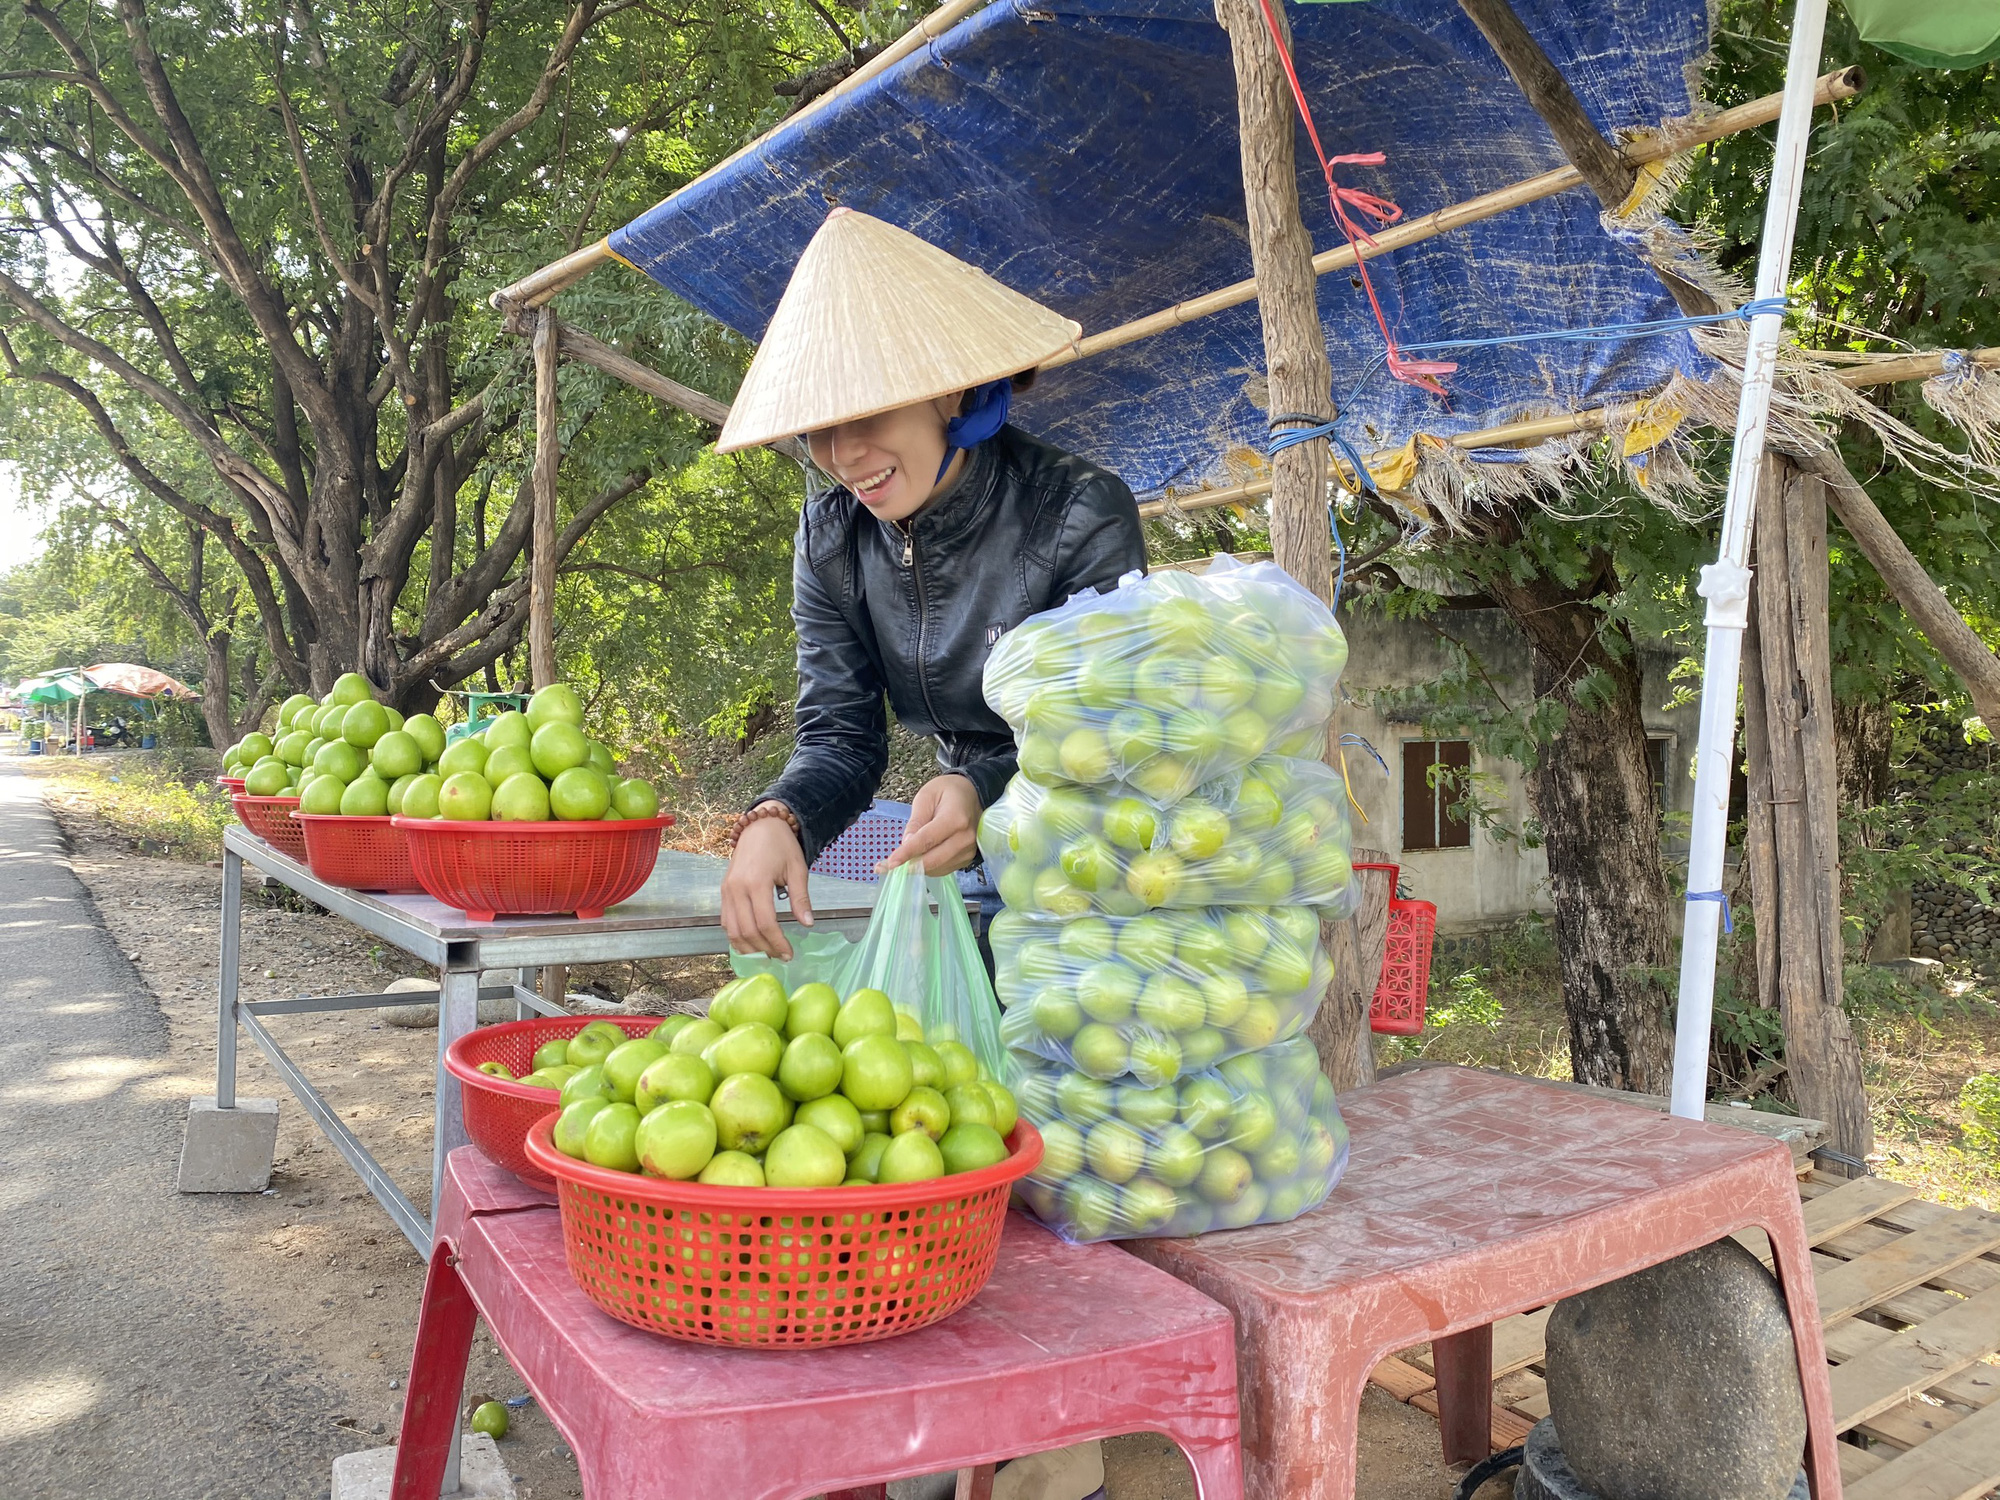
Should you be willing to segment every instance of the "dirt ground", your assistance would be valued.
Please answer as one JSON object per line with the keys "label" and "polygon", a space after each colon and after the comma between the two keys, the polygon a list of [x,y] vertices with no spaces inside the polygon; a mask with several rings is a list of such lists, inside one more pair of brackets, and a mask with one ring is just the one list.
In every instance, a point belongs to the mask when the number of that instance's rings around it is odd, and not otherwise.
{"label": "dirt ground", "polygon": [[[239,1094],[280,1098],[281,1122],[270,1192],[210,1198],[223,1274],[246,1327],[288,1352],[306,1347],[331,1398],[323,1411],[298,1413],[299,1423],[328,1423],[358,1450],[394,1440],[421,1291],[422,1263],[245,1037],[239,1056]],[[219,925],[220,866],[140,854],[92,816],[86,804],[45,783],[80,876],[110,933],[139,970],[169,1029],[171,1066],[151,1086],[176,1099],[213,1092],[215,991]],[[273,1029],[420,1209],[427,1210],[435,1031],[398,1029],[365,1012],[273,1018]],[[429,971],[336,918],[305,910],[252,875],[246,878],[241,991],[245,1000],[380,990],[395,978]],[[1372,1389],[1362,1410],[1359,1500],[1445,1500],[1455,1480],[1439,1456],[1433,1421]],[[524,1499],[581,1496],[575,1463],[553,1426],[529,1403],[514,1409],[512,1433],[500,1446]],[[1166,1439],[1143,1433],[1106,1444],[1109,1500],[1189,1500],[1194,1490],[1186,1467]],[[716,959],[572,971],[571,982],[620,993],[643,984],[677,997],[707,994],[727,972]],[[467,1397],[519,1398],[526,1389],[482,1329],[468,1371]],[[325,1476],[312,1475],[298,1493],[320,1492]],[[1482,1500],[1508,1492],[1503,1480],[1482,1490]]]}

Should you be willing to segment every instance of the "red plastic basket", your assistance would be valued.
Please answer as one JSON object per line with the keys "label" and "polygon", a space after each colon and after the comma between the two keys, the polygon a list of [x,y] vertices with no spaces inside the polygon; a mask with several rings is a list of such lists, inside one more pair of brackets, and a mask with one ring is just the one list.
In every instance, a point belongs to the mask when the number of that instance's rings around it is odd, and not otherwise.
{"label": "red plastic basket", "polygon": [[216,782],[233,796],[243,794],[245,782],[245,778],[241,777],[217,776]]}
{"label": "red plastic basket", "polygon": [[921,1183],[808,1189],[738,1188],[659,1179],[600,1169],[557,1152],[552,1142],[553,1115],[537,1121],[527,1135],[527,1155],[556,1179],[569,1269],[581,1290],[604,1311],[621,1321],[687,1341],[742,1347],[811,1347],[885,1339],[939,1321],[971,1301],[991,1275],[1013,1186],[1042,1160],[1042,1139],[1025,1119],[1009,1137],[1009,1159],[989,1168]]}
{"label": "red plastic basket", "polygon": [[314,875],[329,884],[381,894],[419,894],[424,892],[412,869],[403,832],[393,827],[390,816],[313,815],[294,810],[290,816],[303,830],[306,862]]}
{"label": "red plastic basket", "polygon": [[300,798],[296,796],[255,796],[239,793],[231,797],[235,813],[244,827],[279,851],[303,862],[307,856],[302,828],[288,816],[299,807]]}
{"label": "red plastic basket", "polygon": [[473,921],[489,921],[499,914],[573,914],[592,919],[638,890],[652,874],[660,846],[660,831],[674,822],[672,815],[630,820],[524,823],[416,819],[398,815],[391,821],[405,836],[415,877],[425,891],[443,903],[459,908]]}
{"label": "red plastic basket", "polygon": [[1380,979],[1371,1004],[1371,1031],[1385,1034],[1414,1035],[1423,1030],[1437,908],[1432,902],[1396,898],[1389,903],[1384,962]]}
{"label": "red plastic basket", "polygon": [[554,1192],[555,1180],[529,1163],[522,1141],[535,1121],[556,1111],[557,1094],[478,1072],[479,1064],[498,1061],[518,1075],[527,1074],[535,1051],[551,1039],[572,1037],[595,1019],[609,1019],[633,1037],[643,1037],[660,1024],[660,1017],[585,1017],[539,1017],[480,1027],[458,1038],[446,1051],[446,1067],[460,1081],[463,1119],[469,1138],[486,1156],[534,1187]]}

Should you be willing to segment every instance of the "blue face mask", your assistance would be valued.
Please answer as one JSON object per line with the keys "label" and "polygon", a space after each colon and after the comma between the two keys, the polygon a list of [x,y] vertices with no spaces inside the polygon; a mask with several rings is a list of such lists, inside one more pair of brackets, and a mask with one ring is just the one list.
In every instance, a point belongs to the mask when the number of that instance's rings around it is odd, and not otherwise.
{"label": "blue face mask", "polygon": [[949,420],[945,429],[946,448],[937,478],[942,479],[956,452],[970,448],[993,437],[1007,422],[1011,404],[1012,382],[1010,376],[974,388],[965,412]]}

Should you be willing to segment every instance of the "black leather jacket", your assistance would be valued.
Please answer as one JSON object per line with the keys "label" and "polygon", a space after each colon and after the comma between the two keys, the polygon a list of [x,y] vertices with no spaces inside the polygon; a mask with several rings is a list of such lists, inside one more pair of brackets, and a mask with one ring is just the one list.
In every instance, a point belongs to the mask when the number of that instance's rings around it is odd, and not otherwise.
{"label": "black leather jacket", "polygon": [[795,750],[785,772],[761,797],[783,801],[799,819],[808,862],[869,806],[888,764],[884,691],[901,725],[939,740],[938,765],[973,781],[984,807],[998,797],[1017,767],[1009,726],[983,700],[981,681],[985,660],[1002,632],[1082,591],[1104,589],[1145,563],[1141,522],[1130,490],[1115,476],[1009,426],[972,450],[956,484],[903,524],[877,521],[842,487],[807,497],[796,544],[794,583],[799,680]]}

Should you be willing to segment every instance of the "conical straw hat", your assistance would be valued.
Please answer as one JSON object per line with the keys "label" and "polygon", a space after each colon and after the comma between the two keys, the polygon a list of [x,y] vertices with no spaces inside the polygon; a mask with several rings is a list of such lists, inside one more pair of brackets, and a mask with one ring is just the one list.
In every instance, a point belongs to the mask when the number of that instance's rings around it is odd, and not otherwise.
{"label": "conical straw hat", "polygon": [[949,394],[1035,367],[1080,337],[1082,328],[905,230],[859,212],[837,207],[805,249],[737,395],[716,446],[718,452],[736,451]]}

